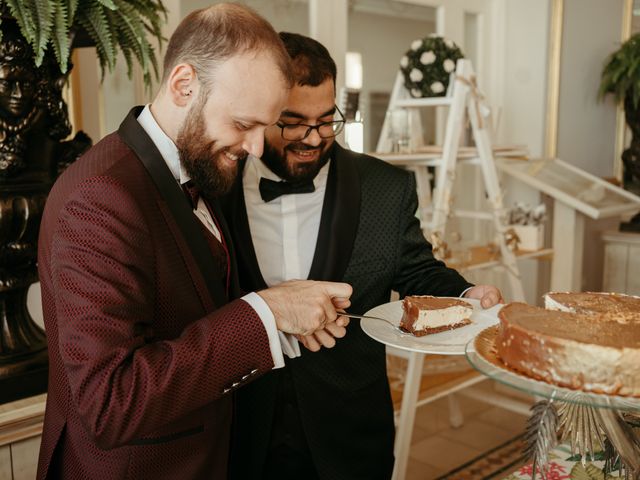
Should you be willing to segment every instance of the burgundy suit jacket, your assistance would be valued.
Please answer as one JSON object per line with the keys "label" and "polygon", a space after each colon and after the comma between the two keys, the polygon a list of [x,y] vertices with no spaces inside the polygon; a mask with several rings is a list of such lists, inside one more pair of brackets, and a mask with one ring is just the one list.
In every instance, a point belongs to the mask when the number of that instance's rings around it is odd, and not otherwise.
{"label": "burgundy suit jacket", "polygon": [[231,391],[273,368],[267,335],[257,314],[243,299],[227,303],[223,275],[213,259],[202,230],[188,202],[153,143],[136,121],[139,106],[125,119],[118,132],[104,138],[62,175],[50,193],[42,221],[39,242],[39,268],[49,349],[49,389],[37,479],[221,479],[226,477],[231,417]]}

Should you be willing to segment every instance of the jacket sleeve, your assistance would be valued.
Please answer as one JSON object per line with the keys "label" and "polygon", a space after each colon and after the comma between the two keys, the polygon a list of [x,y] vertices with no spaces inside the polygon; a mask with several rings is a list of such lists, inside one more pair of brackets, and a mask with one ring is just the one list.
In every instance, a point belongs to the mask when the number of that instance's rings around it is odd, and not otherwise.
{"label": "jacket sleeve", "polygon": [[140,207],[129,192],[110,177],[95,177],[82,183],[69,198],[61,212],[51,243],[51,272],[56,304],[58,344],[48,347],[59,349],[74,402],[89,433],[101,448],[111,448],[128,443],[176,421],[228,393],[230,386],[247,381],[270,370],[273,366],[266,332],[257,314],[245,301],[237,300],[187,324],[183,318],[175,320],[188,325],[178,337],[168,340],[159,339],[154,330],[155,302],[163,300],[157,298],[155,287],[156,277],[153,238]]}
{"label": "jacket sleeve", "polygon": [[456,270],[447,267],[443,262],[436,259],[433,255],[431,244],[426,240],[420,226],[419,220],[415,214],[418,204],[414,175],[407,175],[403,204],[399,213],[402,217],[401,226],[399,234],[393,289],[399,292],[401,298],[407,295],[421,294],[439,296],[458,296],[467,288],[474,285],[465,280]]}

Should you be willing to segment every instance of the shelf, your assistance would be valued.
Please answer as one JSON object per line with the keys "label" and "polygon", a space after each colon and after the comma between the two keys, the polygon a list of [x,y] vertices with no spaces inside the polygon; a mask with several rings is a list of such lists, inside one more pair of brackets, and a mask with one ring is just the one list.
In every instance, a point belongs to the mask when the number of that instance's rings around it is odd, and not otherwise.
{"label": "shelf", "polygon": [[525,162],[520,162],[504,159],[495,163],[500,170],[560,202],[569,208],[593,219],[616,217],[625,214],[635,213],[640,207],[640,197],[609,183],[604,180],[559,159],[538,159]]}
{"label": "shelf", "polygon": [[[470,259],[462,261],[453,257],[446,259],[445,262],[450,267],[455,268],[462,272],[482,269],[500,265],[499,257],[495,254],[490,252],[487,246],[474,246],[469,249]],[[518,250],[515,252],[517,259],[536,258],[543,260],[551,260],[553,253],[552,247],[533,251],[526,251]]]}
{"label": "shelf", "polygon": [[[442,146],[429,146],[419,147],[416,151],[409,153],[400,153],[372,152],[369,154],[395,165],[410,166],[439,166],[442,160]],[[501,157],[516,160],[526,160],[528,157],[528,152],[526,148],[521,146],[495,146],[493,150],[494,157]],[[480,162],[476,149],[472,147],[464,147],[462,146],[458,148],[458,160],[473,164],[479,164]]]}
{"label": "shelf", "polygon": [[[402,154],[382,153],[372,153],[372,155],[386,162],[396,166],[411,167],[425,166],[430,167],[438,167],[442,164],[442,159],[441,155],[421,153]],[[463,157],[459,157],[459,162],[466,164],[479,164],[479,157]]]}
{"label": "shelf", "polygon": [[42,394],[37,396],[31,397],[0,405],[0,446],[6,445],[39,435],[41,434],[46,403],[46,394]]}
{"label": "shelf", "polygon": [[[457,218],[466,218],[478,220],[482,220],[493,221],[494,217],[493,213],[484,211],[477,211],[467,210],[453,209],[449,212],[451,216]],[[431,218],[432,211],[432,207],[429,206],[421,210],[421,214],[426,218]],[[421,228],[428,230],[430,229],[430,220],[421,220]]]}
{"label": "shelf", "polygon": [[413,98],[397,99],[395,103],[394,107],[422,107],[445,106],[451,106],[453,98],[451,97],[429,97],[427,98]]}

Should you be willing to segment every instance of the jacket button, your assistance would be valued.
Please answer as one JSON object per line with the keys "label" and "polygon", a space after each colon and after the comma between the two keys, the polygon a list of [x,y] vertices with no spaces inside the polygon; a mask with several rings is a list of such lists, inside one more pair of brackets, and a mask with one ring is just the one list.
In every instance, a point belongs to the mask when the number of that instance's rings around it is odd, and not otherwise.
{"label": "jacket button", "polygon": [[229,393],[231,390],[231,388],[225,388],[222,393],[223,395]]}

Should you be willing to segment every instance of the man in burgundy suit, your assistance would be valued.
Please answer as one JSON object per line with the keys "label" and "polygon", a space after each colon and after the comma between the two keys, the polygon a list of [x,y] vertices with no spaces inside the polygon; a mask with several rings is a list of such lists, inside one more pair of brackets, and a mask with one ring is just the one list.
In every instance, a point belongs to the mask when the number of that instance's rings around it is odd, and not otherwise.
{"label": "man in burgundy suit", "polygon": [[289,334],[308,335],[323,327],[341,337],[347,322],[335,310],[348,307],[352,287],[343,283],[293,281],[240,297],[233,248],[216,199],[230,187],[237,171],[237,162],[248,154],[262,155],[264,129],[278,119],[291,83],[290,60],[273,28],[253,11],[238,5],[222,4],[190,14],[178,27],[167,47],[161,91],[150,106],[133,108],[116,133],[107,136],[65,172],[51,191],[40,229],[39,265],[50,360],[49,390],[38,470],[38,479],[221,479],[226,477],[231,419],[231,391],[284,364],[283,355],[291,349]]}

